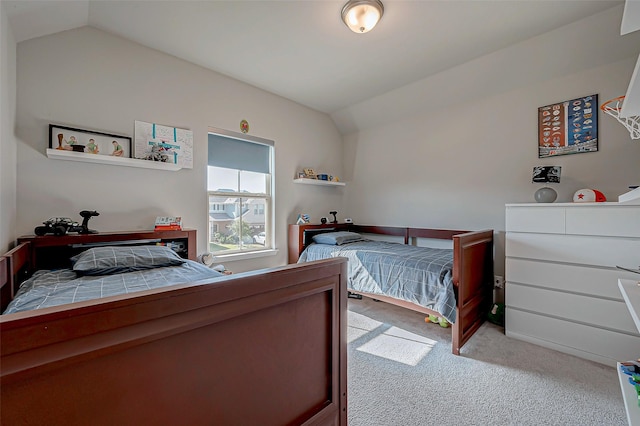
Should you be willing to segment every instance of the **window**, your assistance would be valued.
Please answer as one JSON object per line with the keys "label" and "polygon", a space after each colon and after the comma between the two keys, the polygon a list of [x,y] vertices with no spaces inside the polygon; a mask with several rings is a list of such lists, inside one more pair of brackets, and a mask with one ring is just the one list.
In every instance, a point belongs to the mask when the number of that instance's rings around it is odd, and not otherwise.
{"label": "window", "polygon": [[208,191],[209,251],[215,254],[221,254],[256,251],[272,248],[271,232],[273,220],[272,171],[274,142],[256,137],[210,128],[208,136]]}

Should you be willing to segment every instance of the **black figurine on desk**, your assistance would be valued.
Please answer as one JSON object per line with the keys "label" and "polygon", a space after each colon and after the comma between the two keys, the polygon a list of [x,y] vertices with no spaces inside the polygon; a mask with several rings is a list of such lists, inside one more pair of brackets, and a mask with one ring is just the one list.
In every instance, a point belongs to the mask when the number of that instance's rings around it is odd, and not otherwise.
{"label": "black figurine on desk", "polygon": [[337,211],[330,211],[332,212],[328,212],[332,215],[333,215],[333,221],[331,223],[335,224],[339,223],[338,222],[336,217]]}

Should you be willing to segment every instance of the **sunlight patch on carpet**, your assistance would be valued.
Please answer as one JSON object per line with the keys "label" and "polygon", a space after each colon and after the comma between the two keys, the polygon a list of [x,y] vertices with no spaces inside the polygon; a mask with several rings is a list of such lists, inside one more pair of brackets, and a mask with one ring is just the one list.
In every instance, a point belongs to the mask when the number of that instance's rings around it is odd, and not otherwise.
{"label": "sunlight patch on carpet", "polygon": [[380,327],[383,323],[379,321],[373,319],[361,314],[355,312],[349,311],[348,314],[348,333],[347,338],[349,344],[355,340],[360,338],[376,328]]}
{"label": "sunlight patch on carpet", "polygon": [[367,353],[412,366],[416,366],[435,346],[437,341],[426,338],[407,331],[397,327],[390,327],[389,329],[368,341],[357,348],[358,351]]}

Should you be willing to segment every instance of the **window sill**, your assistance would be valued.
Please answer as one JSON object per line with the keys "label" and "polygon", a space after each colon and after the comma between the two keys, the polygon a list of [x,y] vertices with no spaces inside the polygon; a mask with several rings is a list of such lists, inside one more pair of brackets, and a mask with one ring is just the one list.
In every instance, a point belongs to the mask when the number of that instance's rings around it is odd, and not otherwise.
{"label": "window sill", "polygon": [[273,256],[278,255],[278,249],[265,249],[267,250],[262,250],[247,252],[239,252],[227,254],[215,255],[214,253],[214,262],[233,261],[245,260],[264,257]]}

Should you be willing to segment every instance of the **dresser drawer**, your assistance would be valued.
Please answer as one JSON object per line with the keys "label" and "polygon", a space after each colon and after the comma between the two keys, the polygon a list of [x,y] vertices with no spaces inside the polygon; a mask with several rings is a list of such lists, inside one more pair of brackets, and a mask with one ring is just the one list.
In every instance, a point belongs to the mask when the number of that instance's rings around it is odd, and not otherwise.
{"label": "dresser drawer", "polygon": [[573,292],[598,297],[604,297],[620,301],[624,300],[617,284],[619,278],[638,279],[639,275],[619,269],[603,269],[586,266],[580,266],[572,264],[566,264],[516,258],[507,258],[505,266],[505,278],[509,283],[514,282],[563,291]]}
{"label": "dresser drawer", "polygon": [[640,337],[561,320],[518,310],[507,308],[505,317],[506,335],[560,351],[602,363],[615,366],[617,361],[624,360],[636,359],[640,351]]}
{"label": "dresser drawer", "polygon": [[561,208],[547,207],[507,207],[505,216],[506,220],[506,224],[505,228],[507,232],[523,232],[546,233],[554,233],[565,234],[565,209]]}
{"label": "dresser drawer", "polygon": [[570,263],[603,267],[614,268],[618,265],[629,267],[637,267],[640,261],[640,238],[623,238],[569,235],[533,234],[512,232],[506,234],[505,251],[507,257],[527,258],[545,261]]}
{"label": "dresser drawer", "polygon": [[608,236],[629,237],[640,237],[640,208],[633,206],[593,206],[595,207],[566,208],[566,234]]}
{"label": "dresser drawer", "polygon": [[505,290],[506,300],[506,306],[522,310],[531,311],[541,315],[557,317],[570,321],[579,322],[599,328],[604,328],[616,331],[638,335],[638,331],[624,301],[602,299],[558,291],[539,288],[510,283]]}

